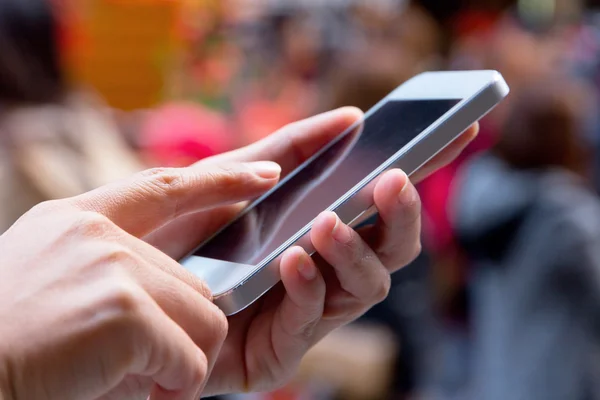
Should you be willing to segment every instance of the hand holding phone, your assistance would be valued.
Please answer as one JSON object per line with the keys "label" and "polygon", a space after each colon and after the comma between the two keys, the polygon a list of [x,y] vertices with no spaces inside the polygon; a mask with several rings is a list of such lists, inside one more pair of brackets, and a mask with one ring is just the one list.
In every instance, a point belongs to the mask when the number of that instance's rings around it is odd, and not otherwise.
{"label": "hand holding phone", "polygon": [[416,173],[433,157],[446,147],[471,125],[497,105],[508,93],[508,87],[499,73],[492,71],[427,73],[417,76],[399,87],[366,114],[365,118],[358,121],[308,159],[274,188],[252,204],[232,222],[181,261],[188,270],[205,280],[213,292],[216,304],[228,315],[233,315],[247,307],[266,293],[280,281],[280,265],[284,252],[294,246],[300,246],[311,256],[317,250],[311,240],[311,231],[316,218],[322,211],[334,211],[342,222],[353,226],[378,212],[374,206],[374,190],[383,172],[399,167],[410,175]]}
{"label": "hand holding phone", "polygon": [[[277,288],[247,309],[229,318],[229,332],[206,389],[205,395],[234,391],[274,388],[290,376],[307,349],[330,331],[349,322],[369,309],[374,304],[354,298],[339,286],[335,270],[326,260],[317,257],[316,265],[325,272],[323,279],[327,288],[327,296],[317,295],[297,278],[300,265],[297,261],[300,249],[295,248],[287,252],[282,267],[282,277],[285,289]],[[348,108],[331,112],[296,123],[249,147],[207,160],[202,163],[241,162],[268,160],[277,162],[283,168],[282,177],[286,177],[330,141],[362,118],[362,113],[355,109]],[[388,184],[400,186],[403,175],[397,170],[384,175],[375,190],[375,202],[382,218],[377,225],[360,232],[366,243],[372,243],[377,258],[398,268],[419,249],[419,223],[407,225],[419,212],[419,203],[415,201],[416,192],[411,184],[405,193],[408,204],[401,203],[397,192],[391,192]],[[242,204],[225,206],[184,216],[155,232],[147,240],[174,258],[181,258],[198,243],[210,237],[246,206]],[[460,136],[419,171],[430,173],[453,160],[475,136],[478,128],[473,127]],[[343,269],[351,265],[368,270],[370,266],[355,255],[344,255],[336,267]],[[296,300],[301,307],[288,308]],[[426,177],[419,173],[417,180]]]}

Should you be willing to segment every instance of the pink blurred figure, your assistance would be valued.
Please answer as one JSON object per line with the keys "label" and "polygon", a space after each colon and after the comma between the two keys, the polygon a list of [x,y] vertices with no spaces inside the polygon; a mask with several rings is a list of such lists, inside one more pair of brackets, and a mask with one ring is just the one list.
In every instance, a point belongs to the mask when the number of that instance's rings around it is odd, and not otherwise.
{"label": "pink blurred figure", "polygon": [[153,111],[142,127],[141,140],[145,155],[152,164],[164,166],[183,166],[232,149],[233,145],[233,139],[230,126],[226,119],[223,115],[197,104],[183,103],[170,103]]}

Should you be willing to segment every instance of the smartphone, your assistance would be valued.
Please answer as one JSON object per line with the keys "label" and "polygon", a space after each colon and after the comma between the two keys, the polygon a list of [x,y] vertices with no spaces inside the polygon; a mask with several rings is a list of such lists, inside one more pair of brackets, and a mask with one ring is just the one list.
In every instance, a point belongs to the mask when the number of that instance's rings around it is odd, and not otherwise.
{"label": "smartphone", "polygon": [[373,189],[380,176],[389,169],[400,168],[410,176],[492,109],[510,92],[500,73],[493,71],[456,71],[452,72],[431,72],[418,75],[400,86],[365,114],[364,118],[338,136],[284,179],[274,188],[251,204],[233,221],[180,261],[184,267],[205,281],[213,293],[215,303],[227,315],[236,314],[252,304],[280,281],[279,264],[283,253],[292,246],[302,246],[311,256],[315,252],[308,234],[315,218],[322,212],[327,210],[335,212],[343,222],[353,227],[376,214],[373,197]]}

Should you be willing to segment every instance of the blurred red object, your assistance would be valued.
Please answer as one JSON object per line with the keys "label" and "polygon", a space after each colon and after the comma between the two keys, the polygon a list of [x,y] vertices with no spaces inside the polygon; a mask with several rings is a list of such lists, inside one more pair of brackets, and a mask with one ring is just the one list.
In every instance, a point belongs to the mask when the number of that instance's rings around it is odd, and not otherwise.
{"label": "blurred red object", "polygon": [[262,100],[258,100],[247,104],[239,113],[240,124],[244,129],[246,139],[250,144],[262,139],[286,125],[297,120],[302,119],[296,109],[289,104],[284,102],[276,103]]}
{"label": "blurred red object", "polygon": [[478,136],[453,162],[439,170],[420,184],[419,189],[424,211],[427,215],[429,223],[425,224],[424,229],[429,250],[439,253],[443,253],[456,245],[451,218],[451,198],[456,188],[455,178],[461,167],[475,156],[492,148],[497,139],[497,130],[494,124],[490,123],[489,119],[485,119],[480,122],[480,132]]}
{"label": "blurred red object", "polygon": [[178,103],[171,103],[153,111],[144,123],[141,133],[141,140],[143,151],[152,164],[163,166],[184,166],[203,159],[233,149],[233,136],[226,118],[219,113],[208,109],[198,104]]}
{"label": "blurred red object", "polygon": [[317,97],[313,89],[292,78],[283,79],[278,96],[270,97],[263,93],[264,88],[251,87],[245,95],[241,95],[236,107],[239,126],[243,131],[247,143],[253,143],[271,134],[288,124],[309,117],[313,112],[313,108],[317,101]]}
{"label": "blurred red object", "polygon": [[496,27],[501,17],[500,13],[475,10],[470,10],[461,13],[455,20],[454,27],[455,34],[459,37],[476,36],[490,34]]}
{"label": "blurred red object", "polygon": [[79,60],[82,53],[86,52],[90,44],[86,35],[85,22],[82,14],[81,5],[75,0],[50,0],[56,20],[57,38],[59,47],[64,65],[67,69],[72,68]]}

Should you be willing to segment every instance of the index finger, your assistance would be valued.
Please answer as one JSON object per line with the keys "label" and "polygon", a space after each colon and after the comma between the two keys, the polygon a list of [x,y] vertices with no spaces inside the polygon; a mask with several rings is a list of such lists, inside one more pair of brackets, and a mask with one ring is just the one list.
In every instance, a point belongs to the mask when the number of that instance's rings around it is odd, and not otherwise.
{"label": "index finger", "polygon": [[200,163],[248,162],[268,160],[273,161],[281,166],[283,176],[291,172],[312,156],[324,146],[362,119],[364,115],[360,109],[353,107],[345,107],[287,125],[272,135],[249,146],[237,150],[212,157],[202,161]]}
{"label": "index finger", "polygon": [[233,204],[257,197],[278,183],[280,168],[277,164],[267,162],[235,163],[215,165],[204,165],[200,164],[186,168],[159,168],[142,172],[130,178],[110,184],[68,200],[69,203],[84,211],[94,211],[107,217],[114,223],[127,232],[137,237],[143,237],[181,216],[227,204]]}

